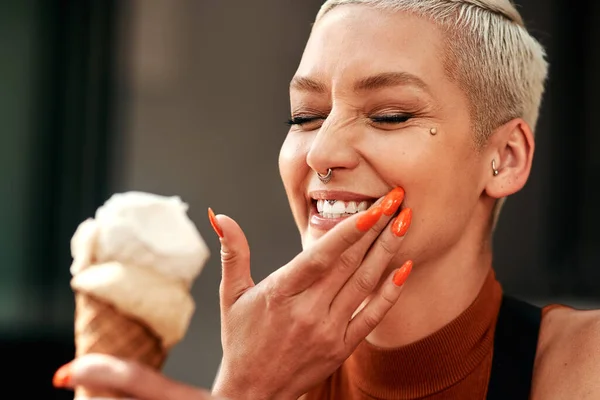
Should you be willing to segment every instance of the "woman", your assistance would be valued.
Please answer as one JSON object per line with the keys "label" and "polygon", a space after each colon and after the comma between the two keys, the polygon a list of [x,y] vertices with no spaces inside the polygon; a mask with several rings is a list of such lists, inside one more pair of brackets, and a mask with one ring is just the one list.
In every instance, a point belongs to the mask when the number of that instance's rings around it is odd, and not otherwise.
{"label": "woman", "polygon": [[[241,228],[227,216],[210,217],[222,245],[223,278],[221,288],[223,362],[211,395],[235,399],[489,399],[496,398],[571,399],[600,398],[598,329],[600,318],[596,311],[582,312],[563,307],[535,308],[503,296],[492,269],[491,233],[505,198],[523,188],[529,176],[534,152],[534,131],[547,72],[543,49],[528,33],[519,14],[509,0],[328,0],[322,7],[291,86],[291,128],[280,154],[280,171],[305,250],[256,286],[250,276],[249,249]],[[208,393],[176,383],[138,366],[106,357],[83,358],[58,371],[55,384],[69,387],[81,383],[112,386],[140,399],[208,399]]]}

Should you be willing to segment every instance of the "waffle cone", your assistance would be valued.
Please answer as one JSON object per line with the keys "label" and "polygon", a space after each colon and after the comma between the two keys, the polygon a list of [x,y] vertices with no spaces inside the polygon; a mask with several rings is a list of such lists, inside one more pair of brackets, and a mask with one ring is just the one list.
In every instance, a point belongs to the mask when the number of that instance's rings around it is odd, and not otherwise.
{"label": "waffle cone", "polygon": [[[121,313],[113,306],[84,293],[76,293],[75,337],[76,357],[91,353],[101,353],[139,362],[156,370],[160,370],[166,358],[166,352],[159,337],[140,321]],[[118,399],[127,398],[126,394],[101,391],[90,388],[76,387],[75,392],[75,399],[98,398],[111,398]]]}

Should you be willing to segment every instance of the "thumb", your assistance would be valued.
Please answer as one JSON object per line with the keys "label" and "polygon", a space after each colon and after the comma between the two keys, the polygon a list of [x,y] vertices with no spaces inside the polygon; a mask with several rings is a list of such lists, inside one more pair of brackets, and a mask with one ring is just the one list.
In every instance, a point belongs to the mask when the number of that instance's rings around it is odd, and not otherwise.
{"label": "thumb", "polygon": [[118,392],[142,400],[207,400],[214,399],[207,391],[180,383],[167,378],[156,371],[137,363],[123,360],[103,354],[89,354],[78,358],[62,367],[56,372],[53,382],[55,387],[73,389],[78,386],[85,386],[98,391]]}
{"label": "thumb", "polygon": [[241,228],[234,220],[227,216],[223,215],[215,216],[209,208],[209,218],[214,229],[220,237],[221,247],[222,279],[220,293],[222,306],[228,307],[235,303],[240,296],[255,285],[251,277],[250,264],[250,249],[246,238]]}

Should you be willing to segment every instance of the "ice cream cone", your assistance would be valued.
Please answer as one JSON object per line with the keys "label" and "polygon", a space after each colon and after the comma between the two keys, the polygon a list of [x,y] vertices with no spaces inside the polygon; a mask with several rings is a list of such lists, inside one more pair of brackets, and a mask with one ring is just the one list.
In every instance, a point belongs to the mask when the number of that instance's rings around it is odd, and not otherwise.
{"label": "ice cream cone", "polygon": [[[95,218],[89,218],[80,224],[71,240],[72,263],[70,269],[73,276],[71,286],[76,295],[75,340],[77,357],[92,353],[101,353],[140,363],[156,370],[160,370],[170,349],[184,338],[196,306],[190,292],[194,280],[200,273],[210,254],[208,247],[187,214],[188,206],[178,197],[167,197],[141,192],[128,192],[114,195],[96,211]],[[90,387],[77,387],[75,393],[75,399],[126,399],[126,393],[104,392]]]}
{"label": "ice cream cone", "polygon": [[[119,311],[111,305],[85,293],[76,292],[75,339],[77,357],[85,354],[96,353],[102,353],[129,360],[133,360],[157,370],[160,370],[166,358],[167,351],[163,346],[160,338],[147,326],[142,322]],[[79,400],[97,398],[106,398],[123,399],[128,397],[122,393],[105,392],[89,388],[77,387],[75,391],[75,398]]]}

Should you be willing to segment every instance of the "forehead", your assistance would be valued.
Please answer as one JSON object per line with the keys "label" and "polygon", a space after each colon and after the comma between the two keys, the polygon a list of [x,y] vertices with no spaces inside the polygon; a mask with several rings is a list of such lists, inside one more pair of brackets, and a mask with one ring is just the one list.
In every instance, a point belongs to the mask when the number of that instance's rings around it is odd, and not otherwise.
{"label": "forehead", "polygon": [[337,84],[342,85],[354,79],[381,73],[396,72],[408,73],[417,76],[428,84],[444,78],[443,53],[443,35],[436,25],[426,19],[402,12],[388,12],[362,5],[345,5],[337,7],[325,15],[314,27],[308,42],[296,75],[314,77],[329,84]]}

